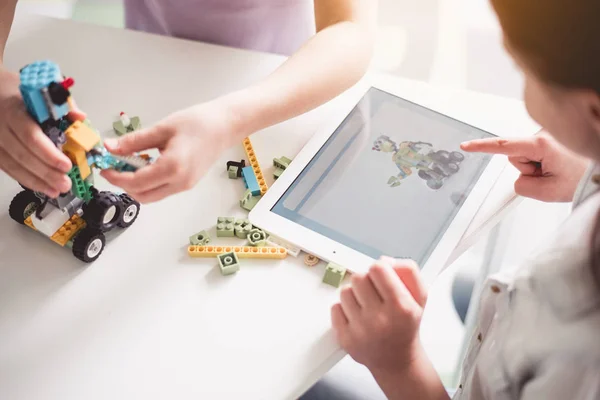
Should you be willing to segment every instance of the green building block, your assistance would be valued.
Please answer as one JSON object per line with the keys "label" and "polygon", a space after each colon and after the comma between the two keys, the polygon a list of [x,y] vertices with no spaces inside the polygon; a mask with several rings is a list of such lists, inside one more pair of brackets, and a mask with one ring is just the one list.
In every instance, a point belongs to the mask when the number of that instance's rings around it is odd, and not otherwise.
{"label": "green building block", "polygon": [[204,246],[208,244],[211,240],[210,236],[207,232],[203,230],[203,231],[197,233],[191,236],[190,236],[189,240],[191,245],[197,245]]}
{"label": "green building block", "polygon": [[240,206],[244,209],[248,211],[251,211],[256,205],[260,199],[260,196],[253,196],[251,190],[249,189],[247,190],[246,190],[241,200],[240,201]]}
{"label": "green building block", "polygon": [[234,225],[235,236],[241,239],[245,239],[253,228],[253,227],[249,220],[247,219],[237,219]]}
{"label": "green building block", "polygon": [[228,169],[228,175],[230,179],[237,179],[238,177],[238,173],[239,167],[235,166],[230,166]]}
{"label": "green building block", "polygon": [[273,159],[273,165],[277,168],[284,170],[288,167],[292,160],[286,157],[282,156],[282,157]]}
{"label": "green building block", "polygon": [[77,166],[73,166],[71,170],[67,174],[72,182],[72,191],[75,196],[84,200],[86,203],[90,201],[92,197],[91,188],[91,184],[86,181],[82,179],[79,168]]}
{"label": "green building block", "polygon": [[113,124],[113,128],[115,132],[118,136],[122,136],[128,133],[132,132],[141,128],[141,123],[139,117],[132,117],[130,118],[131,124],[129,127],[125,127],[123,123],[119,120],[114,122]]}
{"label": "green building block", "polygon": [[235,273],[239,271],[240,267],[238,258],[236,254],[232,252],[228,253],[224,253],[217,256],[218,261],[220,270],[223,275],[230,275]]}
{"label": "green building block", "polygon": [[277,180],[281,175],[284,171],[284,169],[280,168],[276,168],[273,175],[275,180]]}
{"label": "green building block", "polygon": [[249,245],[258,247],[262,247],[266,245],[267,236],[265,232],[262,230],[257,228],[253,228],[249,233],[247,237],[248,239]]}
{"label": "green building block", "polygon": [[231,217],[218,217],[217,224],[217,237],[235,237],[235,230],[234,226],[235,222],[235,218]]}
{"label": "green building block", "polygon": [[326,266],[325,273],[323,279],[323,283],[333,286],[337,288],[339,287],[346,273],[346,269],[338,265],[330,263]]}

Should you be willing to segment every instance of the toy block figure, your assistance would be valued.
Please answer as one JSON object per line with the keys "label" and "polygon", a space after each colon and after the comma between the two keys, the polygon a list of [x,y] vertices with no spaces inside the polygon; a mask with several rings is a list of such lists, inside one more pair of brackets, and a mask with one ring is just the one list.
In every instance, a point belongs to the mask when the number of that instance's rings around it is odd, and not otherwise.
{"label": "toy block figure", "polygon": [[235,237],[235,228],[234,226],[235,222],[235,218],[231,217],[218,217],[217,224],[217,237]]}
{"label": "toy block figure", "polygon": [[253,227],[249,220],[247,219],[237,219],[234,225],[235,235],[235,236],[241,239],[245,239],[253,228]]}
{"label": "toy block figure", "polygon": [[246,168],[246,163],[243,159],[239,161],[241,162],[232,161],[228,161],[226,165],[227,165],[227,169],[229,176],[230,179],[234,179],[236,178],[231,176],[231,168],[234,167],[237,176],[236,177],[238,178],[242,177],[242,170],[245,166]]}
{"label": "toy block figure", "polygon": [[210,236],[207,232],[203,230],[203,231],[197,233],[191,236],[190,236],[189,240],[191,245],[197,245],[204,246],[208,244],[211,240]]}
{"label": "toy block figure", "polygon": [[222,275],[230,275],[235,273],[239,271],[240,267],[238,258],[234,252],[230,252],[228,253],[221,254],[217,256],[217,258],[219,263],[219,267]]}
{"label": "toy block figure", "polygon": [[346,269],[342,268],[342,267],[332,263],[330,263],[326,266],[325,273],[323,279],[323,283],[333,286],[337,288],[339,287],[346,273]]}

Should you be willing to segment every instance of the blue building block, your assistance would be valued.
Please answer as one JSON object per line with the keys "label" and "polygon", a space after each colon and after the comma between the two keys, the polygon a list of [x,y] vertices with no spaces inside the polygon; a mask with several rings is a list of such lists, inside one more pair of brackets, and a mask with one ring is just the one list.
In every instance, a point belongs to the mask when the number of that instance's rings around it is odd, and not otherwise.
{"label": "blue building block", "polygon": [[249,166],[242,169],[242,175],[246,188],[250,190],[253,196],[260,196],[260,187],[257,179],[252,167]]}
{"label": "blue building block", "polygon": [[[38,123],[42,124],[52,116],[42,93],[53,82],[59,83],[63,81],[63,77],[57,64],[50,61],[38,61],[25,66],[20,72],[20,91],[26,106],[31,116],[35,118]],[[63,117],[69,112],[69,105],[66,103],[61,105],[52,105],[52,109],[58,120]]]}

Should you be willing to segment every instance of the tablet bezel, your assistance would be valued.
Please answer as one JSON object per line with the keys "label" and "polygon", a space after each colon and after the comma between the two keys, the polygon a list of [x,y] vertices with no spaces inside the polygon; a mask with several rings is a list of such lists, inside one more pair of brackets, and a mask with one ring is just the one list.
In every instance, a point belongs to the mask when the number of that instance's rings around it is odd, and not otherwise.
{"label": "tablet bezel", "polygon": [[[369,77],[345,93],[335,114],[309,141],[295,158],[291,164],[258,203],[249,216],[251,223],[297,247],[326,261],[338,264],[353,272],[361,273],[366,272],[374,260],[369,256],[346,246],[271,211],[275,205],[346,118],[367,92],[372,87],[417,104],[468,125],[473,126],[452,116],[451,97],[437,96],[406,89],[401,82],[383,78]],[[421,275],[429,285],[446,265],[449,258],[502,171],[506,164],[505,158],[493,156],[460,209],[421,269]]]}

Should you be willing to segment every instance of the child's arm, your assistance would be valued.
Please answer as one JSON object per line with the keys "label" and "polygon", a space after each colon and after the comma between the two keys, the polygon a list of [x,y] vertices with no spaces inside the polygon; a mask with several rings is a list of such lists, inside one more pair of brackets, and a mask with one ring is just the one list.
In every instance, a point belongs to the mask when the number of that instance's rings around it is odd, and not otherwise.
{"label": "child's arm", "polygon": [[353,274],[351,286],[343,289],[341,293],[341,302],[332,307],[332,322],[339,343],[356,361],[367,366],[388,398],[401,400],[408,399],[445,400],[449,397],[420,343],[418,333],[421,319],[426,300],[426,291],[420,279],[418,267],[412,261],[399,261],[383,257],[370,270],[366,275]]}
{"label": "child's arm", "polygon": [[159,122],[156,126],[123,137],[117,143],[108,140],[104,143],[111,152],[122,155],[154,148],[161,149],[161,156],[155,164],[136,173],[118,173],[106,170],[102,175],[113,184],[122,188],[141,202],[152,202],[193,187],[213,163],[224,149],[241,142],[243,138],[257,131],[308,111],[333,98],[358,81],[365,72],[370,62],[373,45],[373,28],[376,16],[377,0],[314,0],[318,33],[267,78],[250,87],[176,113]]}

